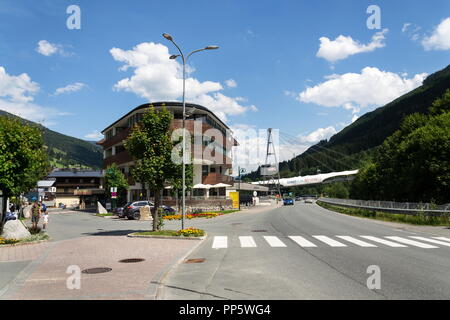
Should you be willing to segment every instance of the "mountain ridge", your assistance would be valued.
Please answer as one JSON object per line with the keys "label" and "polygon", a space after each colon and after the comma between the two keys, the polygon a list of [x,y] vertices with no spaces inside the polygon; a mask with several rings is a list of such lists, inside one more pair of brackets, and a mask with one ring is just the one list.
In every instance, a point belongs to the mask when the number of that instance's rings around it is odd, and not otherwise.
{"label": "mountain ridge", "polygon": [[88,141],[65,135],[47,128],[42,125],[25,119],[0,109],[0,116],[6,116],[16,118],[25,123],[38,127],[41,131],[43,135],[44,143],[47,148],[47,152],[49,156],[50,163],[52,167],[66,168],[71,167],[82,167],[96,169],[101,169],[103,160],[102,150],[100,146],[95,145],[92,141]]}

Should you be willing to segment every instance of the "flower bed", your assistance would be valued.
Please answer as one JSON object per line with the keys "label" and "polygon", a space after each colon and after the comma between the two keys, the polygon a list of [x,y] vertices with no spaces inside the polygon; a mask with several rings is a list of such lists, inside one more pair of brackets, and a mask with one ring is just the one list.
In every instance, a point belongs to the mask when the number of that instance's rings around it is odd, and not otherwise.
{"label": "flower bed", "polygon": [[0,238],[0,245],[8,245],[15,244],[19,242],[20,242],[20,240],[14,239],[8,239]]}
{"label": "flower bed", "polygon": [[[205,213],[200,213],[186,214],[185,217],[186,219],[201,218],[214,218],[218,216],[223,215],[223,213],[219,213],[207,212]],[[179,220],[183,217],[182,216],[181,214],[177,214],[175,215],[167,215],[163,217],[163,219],[170,220]]]}
{"label": "flower bed", "polygon": [[205,233],[204,230],[199,229],[190,227],[192,228],[183,229],[178,231],[177,234],[181,236],[188,237],[199,237],[204,236]]}

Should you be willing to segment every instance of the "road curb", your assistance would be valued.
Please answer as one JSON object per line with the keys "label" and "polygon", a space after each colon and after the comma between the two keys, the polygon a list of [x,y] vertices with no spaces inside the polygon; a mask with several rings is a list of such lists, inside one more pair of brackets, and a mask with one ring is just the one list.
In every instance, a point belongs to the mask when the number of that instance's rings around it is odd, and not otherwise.
{"label": "road curb", "polygon": [[51,241],[51,238],[44,240],[40,240],[29,242],[24,242],[12,244],[2,245],[0,245],[0,249],[3,248],[13,247],[27,245],[31,245],[38,244]]}
{"label": "road curb", "polygon": [[142,238],[165,239],[184,240],[202,240],[206,239],[207,235],[206,232],[204,236],[200,237],[192,237],[176,236],[172,236],[152,235],[136,235],[133,233],[129,234],[128,233],[127,237],[136,238]]}
{"label": "road curb", "polygon": [[196,245],[195,245],[186,253],[180,258],[176,258],[171,262],[163,268],[159,272],[156,277],[151,280],[150,285],[147,290],[147,295],[151,296],[154,300],[158,300],[159,292],[163,286],[163,282],[166,277],[171,271],[188,257],[192,252],[196,250],[203,241],[208,237],[206,233],[202,239],[197,239],[199,240]]}

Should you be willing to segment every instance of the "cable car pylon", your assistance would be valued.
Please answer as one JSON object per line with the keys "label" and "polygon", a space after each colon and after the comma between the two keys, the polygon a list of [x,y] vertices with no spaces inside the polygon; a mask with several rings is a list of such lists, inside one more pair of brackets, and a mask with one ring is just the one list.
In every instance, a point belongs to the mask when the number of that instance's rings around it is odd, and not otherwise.
{"label": "cable car pylon", "polygon": [[[264,184],[269,187],[269,193],[277,192],[277,193],[281,198],[280,176],[279,167],[279,163],[277,159],[276,151],[275,146],[273,140],[273,129],[269,127],[267,134],[267,144],[265,164],[261,166],[261,174],[264,178]],[[273,163],[271,163],[271,156],[273,159]]]}

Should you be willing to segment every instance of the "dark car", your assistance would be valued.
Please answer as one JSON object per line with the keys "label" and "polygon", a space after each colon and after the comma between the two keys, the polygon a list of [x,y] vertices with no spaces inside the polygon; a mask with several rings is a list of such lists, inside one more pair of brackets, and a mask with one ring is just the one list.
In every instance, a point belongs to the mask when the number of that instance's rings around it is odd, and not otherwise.
{"label": "dark car", "polygon": [[124,216],[124,211],[125,207],[129,206],[133,202],[129,202],[124,205],[125,206],[115,208],[113,211],[113,214],[118,216],[119,218],[123,218]]}
{"label": "dark car", "polygon": [[136,219],[136,220],[140,219],[140,209],[145,206],[149,205],[152,209],[153,207],[153,203],[149,201],[137,201],[129,203],[124,207],[123,212],[123,217],[125,217],[129,219],[129,220]]}
{"label": "dark car", "polygon": [[283,201],[283,205],[294,205],[294,200],[291,198],[284,198]]}
{"label": "dark car", "polygon": [[240,204],[246,206],[251,206],[253,203],[253,199],[252,195],[246,194],[241,194],[239,198],[240,198]]}
{"label": "dark car", "polygon": [[162,210],[164,213],[165,214],[175,214],[176,212],[176,210],[172,207],[164,205],[161,205]]}

